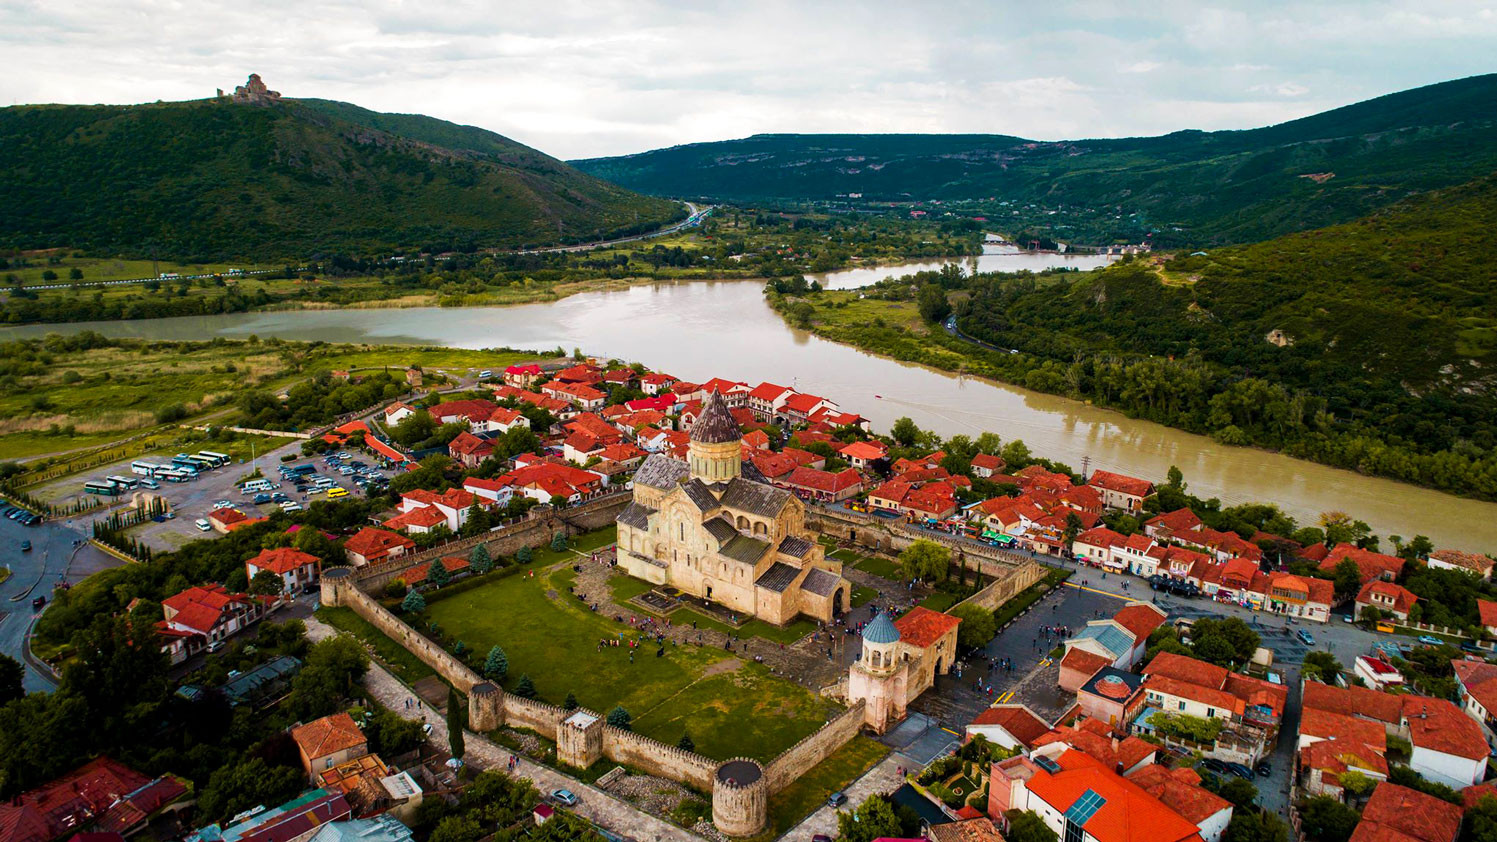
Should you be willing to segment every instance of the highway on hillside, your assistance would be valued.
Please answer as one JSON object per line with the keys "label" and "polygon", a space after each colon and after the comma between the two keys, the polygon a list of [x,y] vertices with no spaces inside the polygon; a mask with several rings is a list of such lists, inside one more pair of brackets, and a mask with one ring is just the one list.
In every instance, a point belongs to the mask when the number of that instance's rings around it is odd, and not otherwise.
{"label": "highway on hillside", "polygon": [[[689,210],[689,216],[680,222],[652,232],[604,241],[598,241],[576,245],[525,250],[516,252],[522,254],[586,251],[601,247],[606,247],[669,235],[699,225],[702,219],[709,215],[715,206],[703,208],[691,202],[683,202]],[[500,249],[493,253],[503,253]]]}
{"label": "highway on hillside", "polygon": [[[565,246],[513,251],[492,248],[488,253],[499,254],[507,253],[526,254],[561,252],[578,252],[669,235],[699,225],[702,219],[711,213],[713,206],[702,208],[692,202],[683,202],[689,210],[689,216],[682,221],[654,231],[622,238]],[[22,287],[27,290],[53,290],[58,289],[103,287],[144,283],[155,280],[171,282],[219,277],[236,278],[282,273],[285,269],[259,269],[255,270],[235,270],[223,273],[203,273],[183,275],[171,273],[155,278],[139,278],[102,281],[83,281],[29,285]],[[300,272],[311,270],[310,266],[297,266],[293,271]],[[395,262],[394,258],[383,262]]]}

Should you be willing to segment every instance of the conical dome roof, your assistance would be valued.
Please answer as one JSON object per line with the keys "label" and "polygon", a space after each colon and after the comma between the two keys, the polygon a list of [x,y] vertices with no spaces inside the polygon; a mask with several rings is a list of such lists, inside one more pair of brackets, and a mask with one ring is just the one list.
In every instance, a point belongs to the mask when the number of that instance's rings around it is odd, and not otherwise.
{"label": "conical dome roof", "polygon": [[899,641],[901,635],[886,612],[880,612],[866,625],[862,633],[862,637],[865,641],[876,644],[889,644]]}
{"label": "conical dome roof", "polygon": [[714,391],[709,393],[703,405],[702,413],[692,428],[690,435],[690,441],[713,444],[739,441],[742,437],[741,429],[733,418],[725,401],[719,392]]}

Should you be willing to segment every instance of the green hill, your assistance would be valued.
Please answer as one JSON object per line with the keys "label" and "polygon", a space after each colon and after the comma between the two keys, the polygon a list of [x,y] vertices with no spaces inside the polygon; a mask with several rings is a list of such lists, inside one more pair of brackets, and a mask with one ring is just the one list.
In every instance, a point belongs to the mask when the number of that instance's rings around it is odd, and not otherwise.
{"label": "green hill", "polygon": [[1178,257],[1160,268],[1139,260],[1084,274],[1054,274],[1033,278],[981,276],[959,282],[969,294],[955,303],[959,326],[969,335],[1022,353],[994,355],[1005,379],[1110,405],[1156,421],[1215,436],[1228,443],[1265,445],[1333,464],[1491,498],[1497,496],[1497,379],[1497,266],[1488,257],[1497,246],[1497,176],[1418,196],[1357,221],[1258,243]]}
{"label": "green hill", "polygon": [[492,132],[417,115],[381,114],[336,101],[287,99],[273,104],[238,104],[218,99],[128,106],[35,105],[0,108],[0,183],[6,185],[0,207],[0,248],[27,249],[63,246],[104,253],[196,259],[297,259],[325,253],[370,253],[402,248],[463,249],[577,242],[653,228],[684,213],[676,203],[638,195]]}
{"label": "green hill", "polygon": [[1093,217],[1074,231],[1085,238],[1133,238],[1152,231],[1164,243],[1248,242],[1354,219],[1417,192],[1454,185],[1497,170],[1497,73],[1448,82],[1388,95],[1279,125],[1244,131],[1182,131],[1159,137],[1045,142],[1000,135],[758,135],[740,140],[686,145],[628,156],[574,161],[577,168],[644,193],[740,200],[826,200],[861,192],[864,201],[891,200],[1004,201],[1062,210],[1071,220]]}

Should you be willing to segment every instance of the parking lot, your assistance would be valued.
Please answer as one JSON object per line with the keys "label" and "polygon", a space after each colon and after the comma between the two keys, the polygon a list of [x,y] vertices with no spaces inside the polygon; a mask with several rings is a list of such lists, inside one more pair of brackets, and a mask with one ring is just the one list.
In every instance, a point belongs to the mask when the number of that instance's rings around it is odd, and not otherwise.
{"label": "parking lot", "polygon": [[[157,481],[157,489],[138,486],[113,499],[110,509],[131,509],[140,495],[158,496],[169,503],[171,516],[133,529],[132,534],[157,550],[170,550],[213,533],[197,524],[222,503],[227,503],[252,518],[270,515],[284,504],[303,507],[326,495],[326,487],[341,487],[350,494],[363,495],[368,483],[387,484],[392,471],[382,467],[364,453],[349,453],[345,461],[325,456],[301,457],[299,440],[255,458],[200,472],[195,479],[178,483]],[[89,471],[86,476],[72,476],[55,484],[75,491],[87,480],[113,475],[139,480],[146,478],[132,473],[130,459]],[[283,476],[280,469],[310,465],[316,474],[308,474],[304,489]],[[242,486],[256,477],[272,483],[270,490],[245,493]],[[87,520],[102,519],[104,512],[96,511],[83,516]],[[149,457],[145,461],[168,464],[171,458]],[[294,461],[282,462],[287,453],[299,456]],[[314,484],[319,477],[325,487]]]}

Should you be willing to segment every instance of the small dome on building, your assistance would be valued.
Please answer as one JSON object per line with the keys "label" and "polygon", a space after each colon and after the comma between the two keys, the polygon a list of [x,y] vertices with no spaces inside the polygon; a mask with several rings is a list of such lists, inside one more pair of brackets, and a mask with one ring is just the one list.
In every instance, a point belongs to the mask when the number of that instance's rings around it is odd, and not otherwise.
{"label": "small dome on building", "polygon": [[901,635],[886,612],[879,612],[865,627],[861,635],[864,641],[876,644],[889,644],[899,641]]}
{"label": "small dome on building", "polygon": [[719,392],[714,391],[709,394],[704,402],[701,414],[692,428],[690,434],[690,441],[711,444],[715,444],[740,441],[742,437],[741,429],[733,417],[724,399]]}

